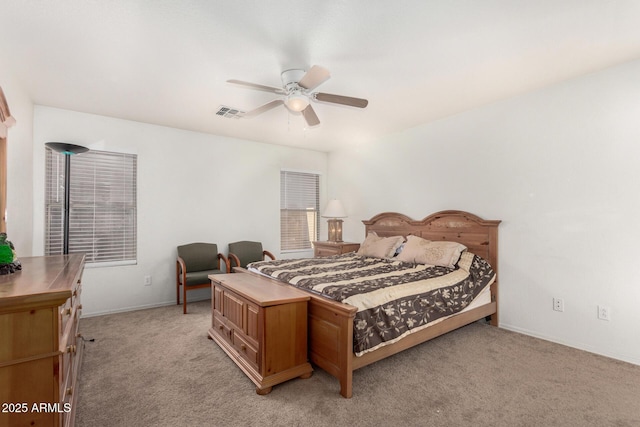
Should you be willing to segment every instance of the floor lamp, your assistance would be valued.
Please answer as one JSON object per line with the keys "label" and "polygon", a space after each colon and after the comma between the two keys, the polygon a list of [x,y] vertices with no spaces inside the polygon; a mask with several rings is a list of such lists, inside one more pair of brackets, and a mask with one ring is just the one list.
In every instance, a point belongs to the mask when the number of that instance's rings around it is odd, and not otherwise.
{"label": "floor lamp", "polygon": [[83,153],[89,151],[89,149],[85,147],[73,144],[60,142],[48,142],[44,144],[55,151],[63,154],[65,158],[65,173],[64,196],[64,215],[63,238],[63,254],[69,254],[69,228],[70,206],[70,157],[73,155]]}

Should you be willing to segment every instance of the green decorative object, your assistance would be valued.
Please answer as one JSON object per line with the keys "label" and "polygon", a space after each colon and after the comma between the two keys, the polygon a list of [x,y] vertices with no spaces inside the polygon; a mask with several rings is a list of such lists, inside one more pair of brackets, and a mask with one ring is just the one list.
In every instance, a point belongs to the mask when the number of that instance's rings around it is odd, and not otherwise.
{"label": "green decorative object", "polygon": [[20,262],[16,258],[14,245],[11,242],[7,240],[7,234],[3,232],[4,233],[0,233],[0,275],[9,274],[13,273],[18,270],[21,270],[21,266]]}
{"label": "green decorative object", "polygon": [[3,245],[1,246],[0,247],[0,265],[4,264],[8,264],[12,262],[13,262],[14,257],[13,252],[10,247],[9,245]]}

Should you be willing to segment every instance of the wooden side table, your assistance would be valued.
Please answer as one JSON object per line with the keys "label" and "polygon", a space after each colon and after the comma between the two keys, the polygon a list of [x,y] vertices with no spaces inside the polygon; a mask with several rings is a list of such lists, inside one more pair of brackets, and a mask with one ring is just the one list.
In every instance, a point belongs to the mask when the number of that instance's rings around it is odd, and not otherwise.
{"label": "wooden side table", "polygon": [[347,242],[313,241],[314,251],[314,257],[323,257],[342,254],[359,250],[360,245],[359,243]]}

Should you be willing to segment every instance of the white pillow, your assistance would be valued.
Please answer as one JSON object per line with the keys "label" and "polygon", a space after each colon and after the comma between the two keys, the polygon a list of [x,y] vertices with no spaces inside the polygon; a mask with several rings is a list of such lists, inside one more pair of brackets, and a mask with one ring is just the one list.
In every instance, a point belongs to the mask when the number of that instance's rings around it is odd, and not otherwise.
{"label": "white pillow", "polygon": [[394,256],[396,250],[404,241],[404,236],[380,237],[374,232],[369,232],[366,238],[360,247],[357,253],[358,255],[382,258],[390,258]]}
{"label": "white pillow", "polygon": [[437,266],[442,266],[450,268],[454,268],[460,257],[461,253],[467,249],[467,247],[457,242],[441,241],[430,241],[417,236],[409,235],[403,249],[395,259],[402,261]]}

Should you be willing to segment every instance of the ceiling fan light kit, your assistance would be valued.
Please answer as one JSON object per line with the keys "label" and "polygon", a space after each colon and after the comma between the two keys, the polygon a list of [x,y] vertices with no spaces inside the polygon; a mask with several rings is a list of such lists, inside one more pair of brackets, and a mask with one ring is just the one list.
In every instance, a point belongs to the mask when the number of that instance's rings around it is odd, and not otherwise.
{"label": "ceiling fan light kit", "polygon": [[289,110],[296,112],[300,112],[305,109],[309,105],[309,101],[308,97],[299,92],[295,92],[285,97],[285,104]]}
{"label": "ceiling fan light kit", "polygon": [[292,112],[301,112],[308,126],[317,126],[320,122],[317,115],[311,105],[311,101],[318,101],[362,108],[368,106],[368,101],[364,99],[311,91],[330,78],[330,72],[321,66],[315,65],[307,71],[296,69],[285,70],[281,74],[282,88],[263,85],[233,79],[226,82],[239,85],[252,89],[269,92],[279,95],[284,95],[284,99],[277,99],[245,113],[242,117],[250,118],[267,111],[278,106],[283,105]]}

